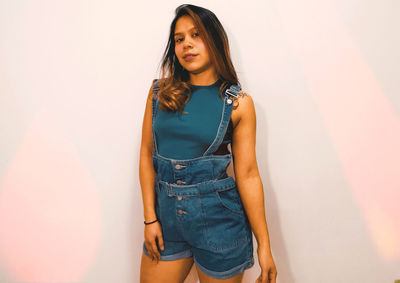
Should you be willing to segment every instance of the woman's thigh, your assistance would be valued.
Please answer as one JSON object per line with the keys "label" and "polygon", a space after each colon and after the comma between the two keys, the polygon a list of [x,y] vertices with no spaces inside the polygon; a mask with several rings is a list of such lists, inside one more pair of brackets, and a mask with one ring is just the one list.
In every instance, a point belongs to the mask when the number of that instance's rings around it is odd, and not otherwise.
{"label": "woman's thigh", "polygon": [[215,279],[209,276],[204,273],[195,265],[200,281],[200,283],[241,283],[244,275],[244,272],[236,275],[230,278],[226,279]]}
{"label": "woman's thigh", "polygon": [[146,256],[142,251],[141,265],[140,270],[140,283],[182,283],[185,279],[190,271],[193,264],[193,257],[189,257],[181,259],[170,261],[158,261],[158,263],[154,260],[153,262],[150,257]]}

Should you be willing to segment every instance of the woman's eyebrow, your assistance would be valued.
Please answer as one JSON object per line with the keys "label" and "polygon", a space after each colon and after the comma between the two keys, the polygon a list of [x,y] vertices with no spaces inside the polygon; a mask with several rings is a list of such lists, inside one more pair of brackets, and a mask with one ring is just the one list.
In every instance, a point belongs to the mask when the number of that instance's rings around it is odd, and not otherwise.
{"label": "woman's eyebrow", "polygon": [[[178,33],[174,33],[174,36],[179,35],[184,33],[181,32],[176,32]],[[194,29],[198,29],[195,27],[193,27],[188,30],[190,31]]]}

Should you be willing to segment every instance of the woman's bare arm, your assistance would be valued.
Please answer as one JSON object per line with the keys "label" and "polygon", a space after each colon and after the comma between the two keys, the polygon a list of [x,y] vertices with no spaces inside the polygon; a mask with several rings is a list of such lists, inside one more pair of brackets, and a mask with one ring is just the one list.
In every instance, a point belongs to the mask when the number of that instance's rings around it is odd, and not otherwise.
{"label": "woman's bare arm", "polygon": [[252,98],[247,93],[241,92],[238,99],[239,105],[236,111],[238,111],[239,121],[234,130],[232,141],[232,152],[234,159],[234,165],[235,179],[238,186],[238,190],[244,206],[245,210],[259,246],[262,246],[270,250],[270,245],[268,231],[265,214],[263,186],[259,173],[257,164],[255,148],[256,130],[256,117],[254,105]]}
{"label": "woman's bare arm", "polygon": [[153,145],[152,126],[152,100],[153,92],[151,87],[148,95],[144,115],[142,127],[142,136],[140,152],[139,171],[139,175],[142,194],[144,213],[144,218],[147,223],[156,219],[155,206],[155,193],[154,189],[155,181],[155,171],[153,166],[152,153],[154,149]]}

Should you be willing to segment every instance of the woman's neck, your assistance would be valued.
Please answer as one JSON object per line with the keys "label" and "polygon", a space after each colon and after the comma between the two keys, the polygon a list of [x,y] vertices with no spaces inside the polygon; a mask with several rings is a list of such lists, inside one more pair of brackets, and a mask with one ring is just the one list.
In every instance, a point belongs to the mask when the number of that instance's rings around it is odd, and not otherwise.
{"label": "woman's neck", "polygon": [[195,74],[194,73],[190,73],[190,83],[193,85],[210,85],[216,82],[218,79],[219,78],[216,73],[215,70],[211,69]]}

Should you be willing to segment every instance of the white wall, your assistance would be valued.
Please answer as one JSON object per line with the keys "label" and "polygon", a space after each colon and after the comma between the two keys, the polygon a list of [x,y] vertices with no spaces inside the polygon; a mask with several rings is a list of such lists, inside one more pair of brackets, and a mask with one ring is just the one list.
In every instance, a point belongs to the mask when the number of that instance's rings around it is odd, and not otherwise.
{"label": "white wall", "polygon": [[[143,215],[138,173],[141,126],[146,96],[152,80],[156,76],[175,8],[182,3],[175,1],[0,1],[0,283],[21,282],[138,282],[143,235]],[[257,158],[264,186],[270,237],[280,283],[393,282],[400,277],[400,208],[399,204],[400,172],[400,92],[398,67],[400,62],[399,1],[320,0],[226,1],[197,1],[193,3],[210,9],[218,16],[228,33],[233,61],[242,84],[255,101],[257,116]],[[246,271],[244,282],[254,282],[260,271],[254,244],[256,266]],[[199,282],[194,267],[185,282]]]}

